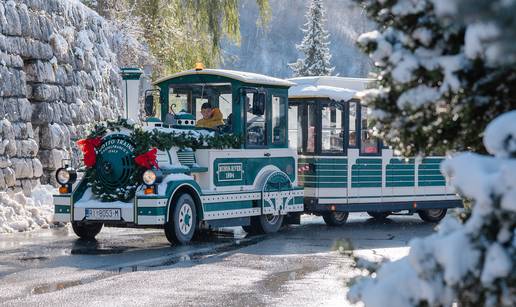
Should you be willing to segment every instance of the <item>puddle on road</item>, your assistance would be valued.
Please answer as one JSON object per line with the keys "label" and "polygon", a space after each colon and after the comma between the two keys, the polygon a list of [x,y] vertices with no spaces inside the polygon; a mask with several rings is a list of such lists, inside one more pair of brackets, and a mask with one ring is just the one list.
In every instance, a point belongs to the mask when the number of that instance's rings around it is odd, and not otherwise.
{"label": "puddle on road", "polygon": [[290,281],[303,279],[307,275],[323,268],[309,263],[304,264],[300,267],[285,271],[277,272],[271,274],[264,279],[259,282],[265,289],[269,293],[273,293],[279,291],[281,287]]}
{"label": "puddle on road", "polygon": [[78,280],[65,281],[49,284],[44,284],[33,288],[30,294],[36,295],[48,293],[63,290],[72,287],[90,283],[96,281],[115,275],[117,275],[111,272],[107,272],[95,276]]}
{"label": "puddle on road", "polygon": [[21,257],[20,256],[19,261],[23,262],[40,261],[45,261],[50,259],[49,257],[43,256],[36,256],[32,257]]}
{"label": "puddle on road", "polygon": [[116,254],[120,254],[132,248],[128,246],[106,245],[96,240],[85,240],[79,239],[74,242],[71,251],[71,255],[95,255]]}
{"label": "puddle on road", "polygon": [[[157,262],[150,259],[148,260],[149,264],[121,266],[116,268],[97,268],[100,270],[104,269],[105,272],[91,277],[78,280],[39,285],[31,290],[31,294],[35,295],[53,292],[98,281],[103,279],[121,274],[136,272],[141,271],[156,270],[160,268],[177,264],[182,262],[193,261],[198,261],[215,257],[219,257],[228,252],[259,243],[264,240],[267,236],[256,236],[248,239],[244,238],[235,239],[235,236],[226,232],[215,232],[209,234],[212,241],[214,237],[218,239],[214,243],[227,243],[211,248],[207,248],[203,251],[170,256],[168,259]],[[118,254],[131,249],[135,249],[134,247],[120,246],[105,246],[95,240],[92,241],[78,240],[74,243],[71,254],[93,255],[110,254]]]}

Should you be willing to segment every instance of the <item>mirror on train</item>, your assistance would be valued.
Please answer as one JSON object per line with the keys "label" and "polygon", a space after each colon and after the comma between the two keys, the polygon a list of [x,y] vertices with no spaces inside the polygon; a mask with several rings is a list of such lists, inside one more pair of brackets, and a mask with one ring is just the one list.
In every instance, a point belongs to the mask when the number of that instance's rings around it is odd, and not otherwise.
{"label": "mirror on train", "polygon": [[264,115],[265,111],[265,93],[258,93],[254,95],[253,96],[252,114],[260,116]]}
{"label": "mirror on train", "polygon": [[154,116],[155,113],[154,108],[154,99],[153,95],[148,95],[145,97],[144,108],[144,109],[146,116],[151,117],[149,116]]}

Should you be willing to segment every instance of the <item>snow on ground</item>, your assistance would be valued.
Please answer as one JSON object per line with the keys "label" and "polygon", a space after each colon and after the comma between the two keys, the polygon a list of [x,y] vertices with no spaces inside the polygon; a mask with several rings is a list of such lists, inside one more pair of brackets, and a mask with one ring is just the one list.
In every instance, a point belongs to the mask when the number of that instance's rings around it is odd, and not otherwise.
{"label": "snow on ground", "polygon": [[0,233],[4,233],[26,231],[41,228],[48,228],[51,221],[51,216],[53,212],[52,194],[55,193],[55,188],[48,185],[39,185],[33,189],[31,197],[27,197],[21,192],[16,193],[11,191],[5,192],[0,192]]}

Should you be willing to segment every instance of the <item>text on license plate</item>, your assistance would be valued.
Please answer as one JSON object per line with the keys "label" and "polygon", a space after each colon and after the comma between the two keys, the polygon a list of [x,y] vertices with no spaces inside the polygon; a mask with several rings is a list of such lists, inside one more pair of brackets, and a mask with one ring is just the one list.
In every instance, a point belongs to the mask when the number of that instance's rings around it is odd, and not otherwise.
{"label": "text on license plate", "polygon": [[107,209],[101,208],[103,209],[91,208],[87,208],[86,207],[85,212],[86,219],[91,220],[120,220],[121,218],[121,210],[119,209]]}

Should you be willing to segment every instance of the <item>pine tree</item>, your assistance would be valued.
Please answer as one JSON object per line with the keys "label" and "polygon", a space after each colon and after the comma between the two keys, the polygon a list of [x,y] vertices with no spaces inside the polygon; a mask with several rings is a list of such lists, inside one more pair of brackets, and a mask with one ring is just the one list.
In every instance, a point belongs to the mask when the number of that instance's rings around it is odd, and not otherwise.
{"label": "pine tree", "polygon": [[[398,306],[515,306],[516,297],[516,182],[513,178],[516,170],[516,50],[514,46],[516,31],[507,28],[514,24],[515,2],[500,0],[367,0],[362,2],[369,16],[377,22],[379,30],[361,35],[358,42],[370,55],[378,68],[378,88],[367,91],[364,100],[373,110],[377,126],[386,140],[406,155],[452,151],[455,155],[441,164],[441,170],[458,193],[471,203],[471,211],[461,214],[460,218],[448,216],[440,224],[437,232],[427,237],[411,240],[409,253],[406,257],[379,267],[363,262],[377,274],[359,280],[350,289],[347,298],[354,302],[363,301],[367,307],[384,306],[386,302]],[[472,153],[455,153],[459,150],[489,152],[491,157]]]}
{"label": "pine tree", "polygon": [[[489,26],[483,25],[476,31],[459,21],[462,14],[445,19],[434,7],[438,2],[450,3],[446,0],[398,1],[383,1],[369,0],[361,2],[365,7],[368,16],[376,22],[381,30],[362,34],[357,43],[370,55],[379,71],[377,75],[379,89],[369,92],[365,99],[369,105],[377,110],[374,114],[377,126],[384,140],[405,155],[428,154],[442,154],[448,150],[468,150],[485,153],[481,133],[490,121],[502,113],[516,108],[516,70],[514,65],[496,67],[472,51],[477,47],[491,54],[494,49],[484,48],[482,44],[465,43],[475,35],[485,36]],[[473,5],[471,1],[467,1],[469,6]],[[494,40],[491,36],[486,40]]]}
{"label": "pine tree", "polygon": [[331,75],[334,69],[335,68],[330,65],[331,55],[329,48],[329,32],[324,28],[325,16],[325,10],[323,6],[322,0],[312,0],[306,15],[307,21],[304,25],[305,29],[301,29],[305,34],[301,44],[296,45],[296,49],[304,54],[304,59],[299,59],[294,63],[289,64],[289,66],[294,72],[294,76],[312,76]]}

